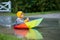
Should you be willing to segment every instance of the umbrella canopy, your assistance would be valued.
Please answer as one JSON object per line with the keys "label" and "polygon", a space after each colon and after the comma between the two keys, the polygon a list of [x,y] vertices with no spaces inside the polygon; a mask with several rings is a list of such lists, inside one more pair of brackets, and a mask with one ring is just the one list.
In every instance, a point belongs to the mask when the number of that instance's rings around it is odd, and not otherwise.
{"label": "umbrella canopy", "polygon": [[26,24],[28,28],[32,28],[37,26],[42,22],[43,18],[38,19],[34,20],[33,20],[29,22],[24,23]]}
{"label": "umbrella canopy", "polygon": [[41,19],[36,19],[28,22],[17,25],[16,25],[13,27],[18,29],[21,28],[32,28],[37,26],[42,22],[43,18],[39,18]]}

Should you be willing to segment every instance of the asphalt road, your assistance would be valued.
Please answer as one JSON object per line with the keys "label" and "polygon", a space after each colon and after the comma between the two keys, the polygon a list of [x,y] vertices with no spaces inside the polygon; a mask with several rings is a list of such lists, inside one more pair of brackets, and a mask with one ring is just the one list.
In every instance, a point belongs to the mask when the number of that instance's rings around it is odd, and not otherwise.
{"label": "asphalt road", "polygon": [[[43,40],[60,40],[60,26],[48,26],[46,27],[45,25],[44,27],[38,28],[36,28],[40,33],[41,31],[44,38]],[[55,18],[60,19],[60,14],[59,13],[57,14],[45,14],[41,15],[29,16],[30,17],[38,17],[49,18],[49,21],[51,17],[52,19]],[[0,33],[8,34],[13,35],[14,35],[14,33],[13,29],[12,29],[1,27],[0,29]],[[52,25],[53,24],[58,22],[57,21],[53,21]],[[45,23],[46,23],[46,22],[45,21]],[[57,25],[57,24],[56,23],[56,25]]]}
{"label": "asphalt road", "polygon": [[60,13],[54,13],[52,14],[44,14],[32,16],[28,16],[31,17],[38,17],[49,18],[60,18]]}

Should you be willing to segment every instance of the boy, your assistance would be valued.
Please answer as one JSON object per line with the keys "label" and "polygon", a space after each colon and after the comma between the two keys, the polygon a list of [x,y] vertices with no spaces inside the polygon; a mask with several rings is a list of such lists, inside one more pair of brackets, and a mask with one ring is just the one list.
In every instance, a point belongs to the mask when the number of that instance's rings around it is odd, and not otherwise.
{"label": "boy", "polygon": [[22,11],[18,11],[17,14],[16,24],[20,24],[26,22],[30,21],[29,20],[29,19],[28,17],[25,21],[23,18],[24,18],[24,13]]}

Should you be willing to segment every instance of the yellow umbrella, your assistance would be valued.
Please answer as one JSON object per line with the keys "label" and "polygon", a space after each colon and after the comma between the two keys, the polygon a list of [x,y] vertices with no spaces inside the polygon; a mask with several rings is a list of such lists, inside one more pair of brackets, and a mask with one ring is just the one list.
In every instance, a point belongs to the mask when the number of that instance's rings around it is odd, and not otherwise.
{"label": "yellow umbrella", "polygon": [[42,22],[43,18],[39,18],[41,19],[37,19],[27,22],[17,25],[14,26],[14,28],[19,28],[17,29],[24,28],[29,28],[30,29],[37,26]]}
{"label": "yellow umbrella", "polygon": [[37,26],[42,22],[43,18],[38,19],[34,20],[33,20],[29,22],[24,23],[26,24],[28,28],[32,28]]}

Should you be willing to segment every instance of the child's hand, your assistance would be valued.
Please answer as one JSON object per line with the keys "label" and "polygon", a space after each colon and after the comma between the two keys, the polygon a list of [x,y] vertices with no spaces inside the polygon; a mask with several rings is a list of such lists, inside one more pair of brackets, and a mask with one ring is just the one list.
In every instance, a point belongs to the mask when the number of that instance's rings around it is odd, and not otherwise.
{"label": "child's hand", "polygon": [[27,17],[25,21],[25,22],[29,22],[29,18]]}
{"label": "child's hand", "polygon": [[26,20],[29,21],[29,18],[27,16]]}

